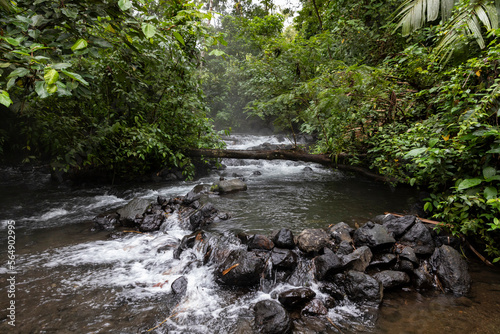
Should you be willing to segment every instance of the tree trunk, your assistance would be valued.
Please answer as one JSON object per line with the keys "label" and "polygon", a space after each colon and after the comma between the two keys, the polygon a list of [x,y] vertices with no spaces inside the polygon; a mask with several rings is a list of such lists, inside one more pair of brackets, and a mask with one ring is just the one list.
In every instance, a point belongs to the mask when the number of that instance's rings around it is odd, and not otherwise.
{"label": "tree trunk", "polygon": [[192,149],[186,154],[191,157],[216,158],[254,159],[275,160],[285,160],[311,162],[320,164],[326,166],[338,168],[340,170],[355,172],[379,181],[386,182],[392,182],[397,181],[393,178],[389,178],[379,174],[374,173],[364,168],[345,164],[345,162],[351,155],[344,154],[340,154],[334,162],[330,156],[322,154],[311,154],[295,150],[228,150],[206,149]]}

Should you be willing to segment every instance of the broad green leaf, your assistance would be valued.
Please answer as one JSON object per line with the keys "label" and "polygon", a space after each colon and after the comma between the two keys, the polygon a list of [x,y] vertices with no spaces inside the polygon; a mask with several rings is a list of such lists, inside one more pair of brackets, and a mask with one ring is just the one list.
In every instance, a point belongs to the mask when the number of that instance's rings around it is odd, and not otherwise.
{"label": "broad green leaf", "polygon": [[47,87],[47,92],[50,94],[56,93],[58,89],[57,85],[55,84],[49,84]]}
{"label": "broad green leaf", "polygon": [[224,51],[215,49],[213,50],[209,53],[209,55],[222,56],[226,55],[226,53]]}
{"label": "broad green leaf", "polygon": [[39,97],[41,98],[45,98],[49,96],[49,95],[45,87],[45,82],[43,81],[37,81],[35,85],[35,90]]}
{"label": "broad green leaf", "polygon": [[462,181],[461,182],[458,187],[458,190],[462,190],[466,189],[479,185],[482,181],[481,179],[475,178],[473,179],[466,179]]}
{"label": "broad green leaf", "polygon": [[151,38],[155,35],[156,31],[156,28],[151,24],[147,23],[143,23],[142,26],[142,30],[146,38]]}
{"label": "broad green leaf", "polygon": [[22,77],[26,76],[29,72],[29,70],[25,68],[21,67],[19,67],[12,71],[7,78],[11,78]]}
{"label": "broad green leaf", "polygon": [[438,143],[439,139],[435,138],[433,138],[429,140],[429,147],[432,148]]}
{"label": "broad green leaf", "polygon": [[44,18],[43,15],[34,15],[31,19],[31,23],[33,27],[39,26],[42,22]]}
{"label": "broad green leaf", "polygon": [[485,198],[488,200],[497,197],[498,193],[497,189],[494,187],[486,187],[484,191]]}
{"label": "broad green leaf", "polygon": [[6,68],[10,66],[12,64],[10,63],[0,63],[0,68]]}
{"label": "broad green leaf", "polygon": [[132,6],[132,2],[131,4],[130,0],[119,0],[118,3],[119,6],[122,11],[125,11],[131,8]]}
{"label": "broad green leaf", "polygon": [[178,32],[174,31],[173,30],[173,34],[179,42],[183,45],[185,45],[184,39],[183,38]]}
{"label": "broad green leaf", "polygon": [[14,86],[17,79],[17,77],[13,77],[7,82],[6,89],[8,90]]}
{"label": "broad green leaf", "polygon": [[494,148],[490,150],[489,150],[485,153],[494,154],[500,154],[500,147],[495,147],[497,148]]}
{"label": "broad green leaf", "polygon": [[4,38],[8,43],[14,46],[19,46],[20,42],[19,40],[7,37],[5,38]]}
{"label": "broad green leaf", "polygon": [[487,167],[483,169],[483,175],[485,179],[489,179],[496,175],[496,169],[492,167]]}
{"label": "broad green leaf", "polygon": [[425,147],[420,147],[422,148],[417,148],[410,151],[405,155],[405,158],[409,158],[418,156],[427,151],[427,148]]}
{"label": "broad green leaf", "polygon": [[61,72],[72,79],[73,79],[80,82],[85,85],[89,85],[89,83],[85,80],[84,80],[82,76],[76,73],[70,72],[63,70],[61,70]]}
{"label": "broad green leaf", "polygon": [[45,81],[49,86],[55,84],[59,78],[59,74],[55,69],[49,68],[48,69],[46,68],[44,76],[44,79]]}
{"label": "broad green leaf", "polygon": [[0,103],[7,107],[8,107],[13,103],[7,91],[1,90],[0,91]]}
{"label": "broad green leaf", "polygon": [[86,40],[84,39],[79,39],[71,48],[71,49],[73,52],[79,50],[86,48],[88,44]]}
{"label": "broad green leaf", "polygon": [[68,9],[67,7],[62,9],[61,8],[61,12],[68,17],[74,19],[76,19],[78,14],[78,10],[74,9],[76,10]]}
{"label": "broad green leaf", "polygon": [[51,67],[52,69],[59,70],[65,69],[72,66],[72,64],[68,63],[55,63],[57,64],[52,64]]}

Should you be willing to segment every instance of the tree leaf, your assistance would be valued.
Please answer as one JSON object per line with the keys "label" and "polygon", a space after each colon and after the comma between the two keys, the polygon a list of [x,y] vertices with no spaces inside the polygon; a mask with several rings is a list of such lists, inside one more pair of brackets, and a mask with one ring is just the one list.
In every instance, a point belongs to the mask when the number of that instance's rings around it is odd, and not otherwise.
{"label": "tree leaf", "polygon": [[6,68],[10,66],[12,64],[10,63],[0,63],[0,68]]}
{"label": "tree leaf", "polygon": [[66,8],[61,9],[61,12],[68,17],[74,19],[76,19],[78,14],[78,10],[73,10],[66,7]]}
{"label": "tree leaf", "polygon": [[1,90],[0,91],[0,103],[7,107],[8,107],[13,103],[7,91]]}
{"label": "tree leaf", "polygon": [[498,193],[497,189],[494,187],[488,186],[490,187],[486,187],[484,191],[485,198],[488,200],[497,197]]}
{"label": "tree leaf", "polygon": [[417,148],[412,150],[407,153],[406,152],[405,158],[409,158],[418,156],[427,151],[427,148],[425,147],[420,147],[422,148]]}
{"label": "tree leaf", "polygon": [[84,80],[82,76],[76,73],[70,72],[63,70],[61,70],[61,72],[72,79],[73,79],[80,82],[85,85],[89,85],[89,83],[85,80]]}
{"label": "tree leaf", "polygon": [[19,46],[20,42],[19,40],[7,37],[5,38],[4,38],[8,43],[14,46]]}
{"label": "tree leaf", "polygon": [[55,70],[51,68],[46,68],[45,72],[44,77],[45,82],[49,85],[52,85],[56,83],[59,78],[59,73]]}
{"label": "tree leaf", "polygon": [[147,23],[143,23],[142,26],[142,30],[146,38],[151,38],[155,35],[156,31],[156,28],[151,24]]}
{"label": "tree leaf", "polygon": [[13,77],[7,82],[6,89],[8,90],[14,86],[17,79],[17,77]]}
{"label": "tree leaf", "polygon": [[29,72],[29,70],[25,68],[21,67],[19,67],[12,71],[7,78],[11,78],[22,77],[26,76]]}
{"label": "tree leaf", "polygon": [[56,64],[52,64],[51,67],[52,69],[59,70],[65,69],[72,66],[72,64],[68,63],[58,63]]}
{"label": "tree leaf", "polygon": [[462,181],[461,182],[458,187],[458,190],[462,190],[466,189],[479,185],[482,181],[481,179],[475,178],[473,179],[466,179]]}
{"label": "tree leaf", "polygon": [[493,167],[487,167],[483,169],[483,175],[485,179],[489,179],[496,175],[496,169]]}
{"label": "tree leaf", "polygon": [[45,82],[43,81],[37,81],[35,85],[35,90],[39,97],[41,98],[45,98],[49,96],[49,95],[45,87]]}
{"label": "tree leaf", "polygon": [[87,41],[84,39],[79,39],[71,48],[71,49],[74,53],[75,51],[83,49],[87,47],[88,45]]}
{"label": "tree leaf", "polygon": [[131,4],[130,0],[119,0],[118,3],[119,6],[122,11],[125,11],[131,8],[132,6],[132,2]]}
{"label": "tree leaf", "polygon": [[178,32],[174,31],[173,30],[173,34],[179,42],[183,45],[185,45],[184,39],[183,38]]}
{"label": "tree leaf", "polygon": [[33,27],[39,26],[42,22],[44,18],[43,15],[34,15],[31,19],[31,23]]}
{"label": "tree leaf", "polygon": [[47,91],[49,94],[53,94],[53,93],[57,92],[58,88],[59,87],[55,84],[49,84],[47,87]]}

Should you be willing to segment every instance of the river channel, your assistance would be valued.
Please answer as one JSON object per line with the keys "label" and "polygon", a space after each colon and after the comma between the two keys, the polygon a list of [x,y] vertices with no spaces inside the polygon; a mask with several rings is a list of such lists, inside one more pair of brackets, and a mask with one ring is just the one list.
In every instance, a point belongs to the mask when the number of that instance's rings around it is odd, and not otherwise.
{"label": "river channel", "polygon": [[[7,168],[0,170],[0,333],[141,333],[160,325],[151,333],[251,333],[253,305],[258,301],[272,298],[270,294],[259,290],[242,292],[220,288],[213,278],[213,269],[209,266],[194,266],[192,261],[202,256],[194,250],[184,253],[180,259],[173,259],[173,251],[157,252],[158,248],[191,233],[171,223],[168,231],[143,234],[128,233],[118,238],[109,238],[109,231],[92,232],[92,219],[98,214],[118,208],[138,197],[154,200],[159,196],[172,197],[184,195],[199,183],[210,184],[221,178],[243,177],[248,185],[248,191],[220,196],[210,195],[204,199],[220,210],[231,213],[231,219],[210,225],[207,230],[227,239],[239,232],[267,234],[284,227],[298,234],[305,228],[323,228],[342,221],[355,228],[383,212],[407,212],[417,200],[415,189],[395,188],[355,175],[341,172],[315,164],[289,161],[225,160],[226,168],[196,180],[142,183],[112,186],[56,184],[49,175],[38,171]],[[486,267],[471,257],[470,265],[473,284],[469,296],[457,298],[437,292],[420,293],[410,289],[384,293],[384,300],[377,313],[368,316],[360,306],[348,301],[329,310],[328,319],[333,325],[319,325],[313,322],[296,324],[294,333],[426,333],[500,333],[500,272]],[[228,141],[228,148],[243,149],[265,143],[284,144],[282,137],[238,135]],[[174,309],[166,308],[165,300],[171,291],[170,284],[179,276],[186,276],[188,283],[186,295]],[[8,266],[8,230],[15,223],[15,274]],[[15,300],[15,326],[11,326],[7,309]],[[9,280],[15,276],[15,296],[9,295]]]}

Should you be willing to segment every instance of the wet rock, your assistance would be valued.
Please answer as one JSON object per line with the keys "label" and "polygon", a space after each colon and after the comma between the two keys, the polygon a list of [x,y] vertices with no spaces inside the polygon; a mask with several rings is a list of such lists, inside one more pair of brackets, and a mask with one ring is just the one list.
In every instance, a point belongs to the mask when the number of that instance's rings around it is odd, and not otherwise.
{"label": "wet rock", "polygon": [[249,251],[258,249],[259,250],[271,250],[274,248],[274,244],[270,239],[263,235],[257,234],[251,237],[248,241],[247,246]]}
{"label": "wet rock", "polygon": [[466,261],[461,256],[459,252],[450,246],[444,245],[435,250],[430,259],[430,263],[434,271],[435,271],[445,290],[453,292],[453,294],[461,296],[466,294],[470,288],[471,279],[468,271],[468,267]]}
{"label": "wet rock", "polygon": [[369,265],[373,255],[369,247],[365,246],[361,246],[351,253],[342,257],[342,262],[343,266],[348,268],[352,270],[363,272]]}
{"label": "wet rock", "polygon": [[185,250],[192,248],[197,240],[202,240],[204,237],[204,232],[200,231],[198,231],[189,235],[185,235],[182,239],[179,245],[174,252],[173,257],[174,259],[178,259],[180,258],[180,254]]}
{"label": "wet rock", "polygon": [[146,215],[142,220],[139,225],[139,230],[143,232],[148,232],[155,231],[159,230],[160,226],[164,222],[165,218],[165,214],[152,214],[150,215]]}
{"label": "wet rock", "polygon": [[396,255],[389,253],[385,253],[387,254],[378,254],[373,257],[371,263],[370,261],[370,266],[376,267],[379,268],[385,268],[390,266],[395,263],[397,259]]}
{"label": "wet rock", "polygon": [[310,167],[307,166],[302,169],[304,172],[311,172],[314,170]]}
{"label": "wet rock", "polygon": [[120,222],[126,226],[129,226],[134,224],[136,218],[141,218],[151,204],[151,200],[140,198],[135,198],[123,207],[117,210],[119,217]]}
{"label": "wet rock", "polygon": [[317,280],[324,280],[330,278],[334,274],[338,273],[344,266],[341,259],[329,249],[325,247],[324,254],[316,257],[313,260],[315,268],[315,276]]}
{"label": "wet rock", "polygon": [[231,251],[229,255],[218,267],[216,270],[216,275],[217,281],[221,284],[233,286],[250,286],[258,284],[265,268],[265,259],[253,252],[249,252],[240,249]]}
{"label": "wet rock", "polygon": [[285,334],[291,332],[292,322],[287,311],[286,311],[284,307],[274,300],[262,300],[255,304],[254,307],[255,321],[254,328],[257,333],[274,334]]}
{"label": "wet rock", "polygon": [[389,233],[390,233],[397,239],[404,235],[414,224],[417,217],[409,215],[403,217],[399,217],[388,215],[393,218],[385,219],[383,225]]}
{"label": "wet rock", "polygon": [[401,286],[410,283],[410,277],[405,272],[388,270],[374,274],[373,276],[378,282],[382,283],[384,289],[388,289]]}
{"label": "wet rock", "polygon": [[320,299],[314,299],[305,305],[305,306],[302,310],[302,314],[307,315],[314,315],[312,316],[320,315],[324,315],[328,314],[328,310]]}
{"label": "wet rock", "polygon": [[172,292],[177,296],[184,296],[186,292],[187,288],[188,281],[186,277],[185,276],[181,276],[175,280],[174,281],[171,286]]}
{"label": "wet rock", "polygon": [[291,249],[295,248],[295,245],[293,233],[289,229],[283,228],[282,228],[272,239],[276,247],[282,248]]}
{"label": "wet rock", "polygon": [[247,233],[242,231],[237,234],[237,238],[242,242],[240,243],[247,244],[250,239],[253,236]]}
{"label": "wet rock", "polygon": [[398,271],[402,271],[410,273],[412,273],[415,267],[413,262],[410,261],[406,259],[402,258],[403,259],[400,259],[394,267],[394,269]]}
{"label": "wet rock", "polygon": [[247,189],[247,184],[239,179],[233,179],[229,180],[220,180],[214,183],[211,188],[211,191],[217,192],[221,194],[225,193],[229,193],[248,190]]}
{"label": "wet rock", "polygon": [[405,247],[401,250],[400,251],[399,247],[397,252],[400,258],[408,260],[413,263],[416,264],[420,263],[419,262],[414,250],[413,249],[412,247]]}
{"label": "wet rock", "polygon": [[435,244],[433,240],[432,236],[428,228],[424,224],[420,222],[416,222],[407,233],[404,234],[399,241],[402,245],[411,246],[416,254],[429,255],[433,253],[435,249]]}
{"label": "wet rock", "polygon": [[350,270],[344,275],[339,276],[344,278],[340,283],[337,277],[336,283],[343,285],[345,288],[346,293],[351,300],[359,302],[369,302],[373,303],[378,304],[382,301],[383,293],[383,288],[382,284],[372,277],[364,273],[357,271]]}
{"label": "wet rock", "polygon": [[258,176],[262,175],[262,172],[258,171],[255,171],[253,172],[252,173],[253,176]]}
{"label": "wet rock", "polygon": [[[344,298],[344,293],[341,287],[338,286],[338,285],[331,282],[320,282],[319,287],[319,288],[321,292],[329,295],[333,300],[330,300],[330,305],[328,305],[328,309],[334,307],[336,303],[335,301],[338,300],[343,300]],[[342,278],[343,280],[343,275],[339,274]]]}
{"label": "wet rock", "polygon": [[274,248],[271,254],[271,258],[273,267],[279,270],[287,270],[292,271],[297,265],[298,258],[297,254],[290,250],[284,249]]}
{"label": "wet rock", "polygon": [[329,233],[334,241],[339,244],[343,242],[353,243],[352,234],[354,231],[354,229],[345,223],[341,222],[337,224],[328,228],[327,233]]}
{"label": "wet rock", "polygon": [[432,289],[433,287],[433,278],[430,272],[426,263],[423,263],[422,265],[413,271],[412,280],[413,286],[418,289],[421,290]]}
{"label": "wet rock", "polygon": [[455,248],[459,248],[461,242],[459,238],[453,236],[439,235],[435,237],[434,238],[436,246],[437,247],[441,247],[439,246],[446,245],[451,246]]}
{"label": "wet rock", "polygon": [[354,250],[354,246],[353,248],[352,242],[342,241],[338,246],[336,253],[339,255],[347,255],[353,252]]}
{"label": "wet rock", "polygon": [[364,225],[358,229],[354,232],[354,242],[357,247],[366,246],[376,248],[380,248],[389,247],[397,241],[392,237],[382,225],[376,224],[372,222],[368,222]]}
{"label": "wet rock", "polygon": [[316,296],[316,293],[312,290],[303,286],[302,288],[298,288],[284,291],[279,294],[278,297],[279,302],[288,310],[300,310],[310,301]]}
{"label": "wet rock", "polygon": [[324,230],[320,229],[305,229],[297,238],[297,245],[300,250],[306,253],[310,253],[317,252],[321,251],[324,247],[330,246],[330,237]]}
{"label": "wet rock", "polygon": [[204,227],[212,223],[214,219],[218,217],[218,211],[211,203],[207,203],[189,216],[189,222],[190,226],[193,231]]}
{"label": "wet rock", "polygon": [[118,219],[119,215],[115,213],[111,213],[113,214],[106,214],[95,217],[93,220],[94,223],[93,230],[99,230],[97,231],[104,230],[109,231],[113,230],[120,225],[120,223]]}

